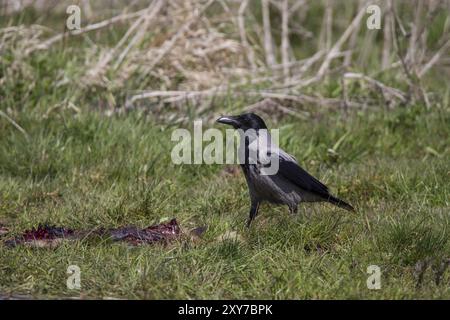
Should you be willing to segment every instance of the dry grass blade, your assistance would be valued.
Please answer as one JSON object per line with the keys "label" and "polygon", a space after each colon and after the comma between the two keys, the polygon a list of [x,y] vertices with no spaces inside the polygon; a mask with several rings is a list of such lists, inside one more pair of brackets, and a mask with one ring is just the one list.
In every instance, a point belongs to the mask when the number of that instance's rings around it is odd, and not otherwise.
{"label": "dry grass blade", "polygon": [[238,19],[237,17],[239,27],[239,31],[242,44],[246,52],[248,61],[253,71],[256,69],[255,54],[252,47],[250,45],[248,41],[247,34],[245,28],[245,20],[244,15],[249,3],[249,0],[243,0],[239,8],[238,15]]}
{"label": "dry grass blade", "polygon": [[121,47],[125,44],[132,33],[136,31],[138,27],[142,27],[134,36],[130,41],[128,46],[124,49],[118,57],[114,66],[115,70],[120,65],[128,52],[134,46],[143,38],[144,34],[150,23],[156,16],[161,9],[164,3],[164,0],[156,0],[151,3],[127,31],[118,43],[113,49],[102,56],[94,67],[89,70],[85,79],[87,84],[99,82],[102,82],[102,76],[105,72],[111,60],[115,57],[118,50]]}
{"label": "dry grass blade", "polygon": [[327,54],[325,59],[319,69],[317,76],[318,78],[322,78],[325,74],[329,68],[331,62],[339,52],[342,46],[347,40],[350,36],[358,27],[360,23],[366,12],[365,6],[358,13],[345,31],[338,40],[333,46]]}
{"label": "dry grass blade", "polygon": [[0,116],[4,117],[5,119],[9,122],[18,130],[24,135],[27,140],[29,140],[29,137],[26,131],[10,117],[5,113],[1,110],[0,111]]}
{"label": "dry grass blade", "polygon": [[444,44],[433,56],[422,68],[418,73],[418,77],[420,78],[424,76],[441,58],[446,51],[450,46],[450,40],[447,40]]}
{"label": "dry grass blade", "polygon": [[266,60],[266,64],[270,67],[274,65],[276,62],[274,52],[272,34],[270,18],[270,15],[269,0],[262,0],[261,4],[262,6],[263,21],[264,33],[264,44]]}
{"label": "dry grass blade", "polygon": [[148,9],[144,9],[136,12],[130,13],[124,13],[119,15],[87,26],[78,30],[69,31],[54,36],[35,46],[31,48],[26,53],[29,54],[36,50],[45,50],[49,48],[54,44],[69,36],[74,36],[101,29],[113,24],[122,22],[142,16]]}
{"label": "dry grass blade", "polygon": [[189,29],[192,24],[194,24],[205,11],[215,0],[210,0],[202,7],[198,10],[194,11],[193,15],[188,19],[185,23],[173,36],[163,44],[158,53],[156,57],[152,60],[147,68],[149,71],[162,60],[165,55],[170,51],[175,44],[185,33]]}
{"label": "dry grass blade", "polygon": [[403,102],[406,102],[406,94],[400,90],[395,88],[390,87],[386,85],[381,82],[363,74],[355,73],[345,73],[343,78],[352,79],[359,79],[367,81],[369,83],[374,85],[382,90],[387,93],[394,96],[399,99]]}
{"label": "dry grass blade", "polygon": [[[145,34],[150,24],[155,18],[160,11],[165,1],[161,0],[156,0],[158,1],[153,2],[149,8],[145,15],[141,16],[141,17],[138,21],[140,22],[135,25],[140,27],[139,31],[138,31],[130,41],[127,47],[122,51],[114,65],[114,69],[117,69],[125,58],[125,57],[133,46],[137,45],[141,41]],[[142,19],[142,25],[140,24]],[[125,37],[122,39],[126,39]]]}
{"label": "dry grass blade", "polygon": [[284,80],[286,84],[289,78],[289,66],[288,68],[289,60],[289,50],[290,46],[289,39],[289,5],[288,0],[284,0],[282,3],[282,26],[281,47],[281,51],[283,68]]}

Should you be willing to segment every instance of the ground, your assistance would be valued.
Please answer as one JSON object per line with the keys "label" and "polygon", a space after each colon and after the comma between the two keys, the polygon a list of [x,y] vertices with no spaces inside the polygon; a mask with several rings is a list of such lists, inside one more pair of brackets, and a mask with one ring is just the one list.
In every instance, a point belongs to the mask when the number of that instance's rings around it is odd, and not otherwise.
{"label": "ground", "polygon": [[[69,296],[135,298],[372,298],[449,298],[450,270],[446,272],[440,284],[435,284],[431,268],[427,270],[422,285],[417,287],[416,264],[427,259],[448,260],[450,249],[449,233],[448,180],[449,170],[448,159],[449,113],[441,109],[431,113],[421,106],[386,112],[356,113],[349,116],[332,115],[303,121],[286,119],[279,123],[281,146],[295,156],[305,168],[329,185],[332,192],[353,204],[358,209],[354,214],[326,204],[308,204],[301,207],[298,215],[292,217],[286,207],[263,206],[257,219],[250,229],[244,227],[250,204],[243,174],[223,165],[173,165],[170,160],[172,129],[143,120],[138,114],[108,118],[98,115],[72,117],[59,112],[46,118],[22,113],[19,120],[28,132],[28,140],[17,130],[7,125],[1,127],[0,221],[14,234],[43,222],[81,229],[135,224],[143,227],[175,216],[185,231],[200,226],[209,227],[200,240],[185,239],[166,245],[133,247],[109,241],[94,242],[87,240],[68,242],[55,249],[0,246],[0,292],[54,297]],[[81,291],[70,291],[66,286],[68,265],[78,265],[81,270]],[[381,268],[381,290],[369,290],[366,284],[370,264]],[[231,231],[237,232],[237,238],[221,240],[221,235]],[[329,151],[344,134],[344,139],[335,152]]]}

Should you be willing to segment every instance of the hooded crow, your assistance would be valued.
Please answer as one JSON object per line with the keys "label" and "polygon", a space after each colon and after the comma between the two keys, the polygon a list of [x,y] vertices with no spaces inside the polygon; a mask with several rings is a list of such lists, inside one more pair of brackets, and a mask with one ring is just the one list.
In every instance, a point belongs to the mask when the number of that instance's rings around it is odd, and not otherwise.
{"label": "hooded crow", "polygon": [[[247,228],[257,215],[260,204],[265,201],[270,203],[287,205],[291,213],[296,213],[299,202],[328,202],[350,211],[354,211],[353,207],[344,201],[337,198],[330,194],[328,188],[322,183],[300,167],[295,158],[279,148],[273,143],[263,119],[254,113],[248,113],[236,116],[223,116],[216,120],[220,123],[230,125],[240,133],[240,149],[239,160],[249,189],[251,205]],[[268,166],[267,155],[270,159],[269,162],[277,161],[276,172],[272,173],[263,173]],[[263,152],[252,153],[253,149],[268,145]],[[264,136],[265,141],[261,141]]]}

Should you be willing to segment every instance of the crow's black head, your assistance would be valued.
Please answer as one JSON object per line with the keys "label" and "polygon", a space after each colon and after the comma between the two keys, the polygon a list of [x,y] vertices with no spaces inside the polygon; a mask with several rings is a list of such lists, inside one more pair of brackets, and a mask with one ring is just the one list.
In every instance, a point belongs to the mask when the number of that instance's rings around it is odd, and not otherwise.
{"label": "crow's black head", "polygon": [[217,118],[217,122],[230,125],[236,129],[240,129],[244,130],[253,129],[257,130],[262,129],[267,129],[266,125],[262,118],[257,115],[253,113],[247,113],[242,115],[234,116],[223,116],[218,119]]}

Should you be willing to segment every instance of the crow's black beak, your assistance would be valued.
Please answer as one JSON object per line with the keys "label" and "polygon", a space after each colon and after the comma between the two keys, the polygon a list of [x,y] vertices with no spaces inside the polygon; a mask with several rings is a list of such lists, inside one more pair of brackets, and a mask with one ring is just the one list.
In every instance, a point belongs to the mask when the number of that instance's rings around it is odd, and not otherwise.
{"label": "crow's black beak", "polygon": [[224,124],[232,125],[233,126],[237,126],[239,123],[235,117],[231,116],[223,116],[216,120],[216,122]]}

